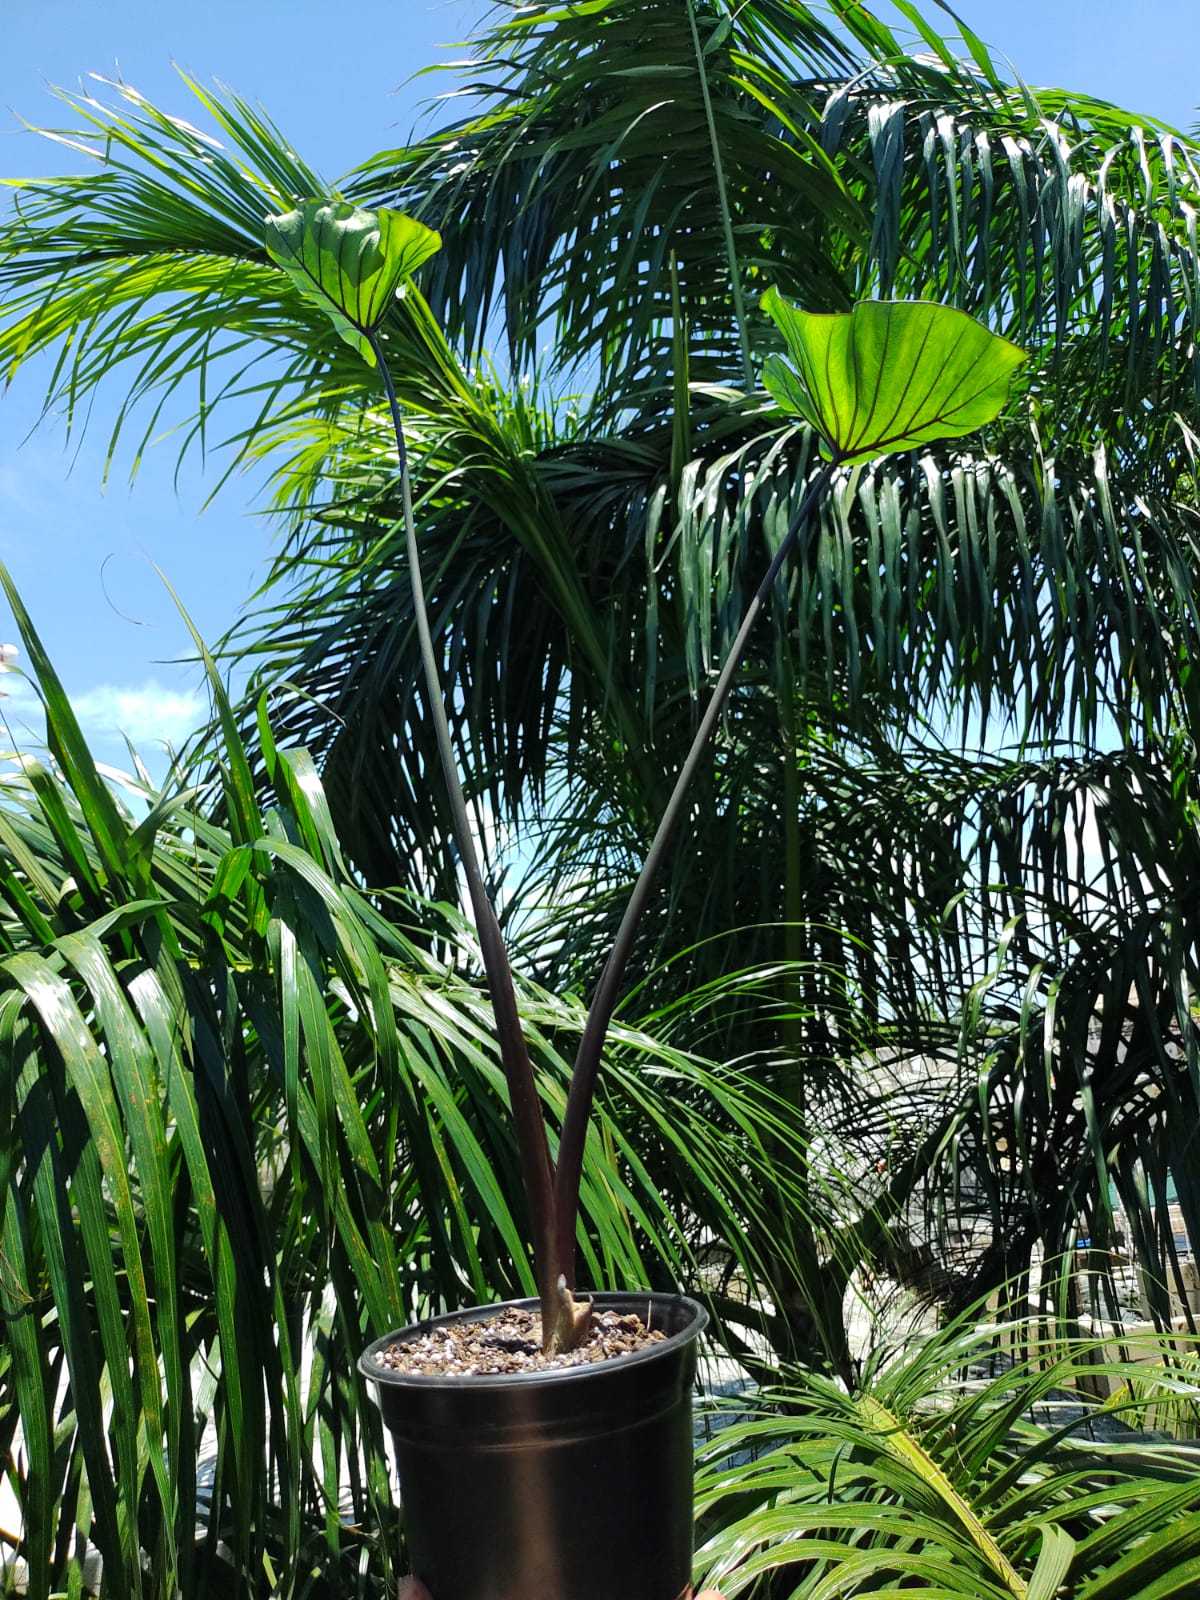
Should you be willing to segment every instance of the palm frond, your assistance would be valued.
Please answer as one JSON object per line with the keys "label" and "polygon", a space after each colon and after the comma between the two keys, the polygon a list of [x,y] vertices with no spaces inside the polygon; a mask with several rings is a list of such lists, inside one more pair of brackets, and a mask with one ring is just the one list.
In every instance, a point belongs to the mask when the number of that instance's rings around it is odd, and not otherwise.
{"label": "palm frond", "polygon": [[696,1558],[699,1570],[731,1596],[752,1592],[812,1600],[869,1593],[899,1596],[917,1587],[940,1595],[1018,1600],[1065,1593],[1100,1598],[1186,1594],[1200,1572],[1200,1514],[1193,1450],[1159,1452],[1143,1443],[1101,1442],[1093,1429],[1119,1423],[1120,1412],[1103,1412],[1074,1390],[1081,1377],[1092,1370],[1086,1345],[1041,1344],[1027,1362],[988,1377],[995,1358],[987,1333],[960,1322],[914,1347],[852,1394],[810,1374],[789,1374],[786,1385],[739,1409],[752,1415],[716,1432],[697,1486],[701,1524],[710,1531]]}
{"label": "palm frond", "polygon": [[436,316],[471,351],[502,336],[512,370],[527,369],[552,331],[555,364],[568,372],[578,366],[660,380],[671,342],[672,273],[687,324],[693,376],[713,382],[741,373],[744,330],[735,322],[739,297],[763,271],[785,271],[790,292],[805,291],[831,307],[845,302],[830,231],[865,232],[862,215],[812,130],[812,103],[783,118],[762,112],[759,80],[800,70],[817,82],[852,69],[842,40],[806,7],[770,3],[732,10],[709,0],[606,0],[582,13],[548,4],[509,9],[472,42],[479,78],[468,86],[485,108],[408,150],[381,153],[348,180],[355,197],[382,196],[447,231],[447,247],[426,285]]}

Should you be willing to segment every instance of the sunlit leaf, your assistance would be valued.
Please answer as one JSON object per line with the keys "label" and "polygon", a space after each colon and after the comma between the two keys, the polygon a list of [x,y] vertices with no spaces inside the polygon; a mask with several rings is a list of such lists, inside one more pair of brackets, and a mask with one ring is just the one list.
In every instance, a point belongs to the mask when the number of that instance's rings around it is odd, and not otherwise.
{"label": "sunlit leaf", "polygon": [[[1033,1323],[1022,1325],[1030,1357],[993,1378],[965,1384],[954,1380],[970,1360],[995,1360],[992,1330],[974,1327],[972,1313],[865,1370],[852,1393],[818,1373],[794,1371],[777,1393],[739,1401],[729,1426],[715,1429],[701,1459],[696,1501],[706,1536],[697,1555],[697,1573],[729,1595],[770,1592],[802,1600],[833,1600],[833,1596],[936,1594],[946,1600],[1048,1600],[1060,1594],[1083,1600],[1157,1600],[1194,1593],[1200,1537],[1200,1489],[1192,1461],[1138,1441],[1094,1445],[1091,1436],[1096,1411],[1087,1391],[1096,1353],[1080,1342],[1049,1338]],[[1060,1429],[1045,1401],[1070,1393],[1070,1418]],[[1107,1368],[1118,1381],[1135,1371],[1135,1363],[1112,1361]],[[1167,1360],[1170,1345],[1148,1341],[1144,1354]]]}
{"label": "sunlit leaf", "polygon": [[327,312],[342,338],[374,365],[375,357],[367,336],[379,328],[404,280],[441,247],[440,235],[404,213],[386,209],[372,211],[344,202],[312,200],[287,213],[265,218],[267,251],[289,275],[303,295]]}
{"label": "sunlit leaf", "polygon": [[1004,406],[1014,372],[1026,359],[1025,353],[963,312],[926,302],[861,302],[850,313],[825,315],[801,311],[771,287],[761,301],[785,337],[791,364],[779,355],[769,355],[762,371],[765,385],[780,407],[803,417],[818,431],[831,457],[848,464],[974,432],[994,419]]}

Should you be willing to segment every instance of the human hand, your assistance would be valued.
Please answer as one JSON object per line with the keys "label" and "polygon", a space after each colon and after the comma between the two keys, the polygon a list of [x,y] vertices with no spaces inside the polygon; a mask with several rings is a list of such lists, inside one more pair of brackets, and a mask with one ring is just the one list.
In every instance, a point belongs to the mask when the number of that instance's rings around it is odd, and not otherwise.
{"label": "human hand", "polygon": [[[423,1583],[419,1579],[411,1577],[402,1580],[397,1600],[432,1600],[430,1593]],[[707,1589],[699,1594],[694,1596],[692,1600],[725,1600],[717,1590]]]}

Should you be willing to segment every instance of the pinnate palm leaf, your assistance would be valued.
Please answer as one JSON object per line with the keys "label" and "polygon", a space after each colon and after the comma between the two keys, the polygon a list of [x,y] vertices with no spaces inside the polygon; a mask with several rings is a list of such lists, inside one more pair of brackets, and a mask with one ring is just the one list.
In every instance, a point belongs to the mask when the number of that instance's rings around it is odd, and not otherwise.
{"label": "pinnate palm leaf", "polygon": [[757,1416],[716,1432],[698,1488],[701,1515],[715,1527],[697,1560],[700,1570],[730,1594],[745,1593],[758,1576],[772,1574],[772,1591],[812,1600],[870,1592],[900,1595],[917,1587],[950,1596],[1000,1596],[1007,1600],[1046,1600],[1058,1593],[1141,1597],[1185,1592],[1200,1552],[1200,1496],[1191,1461],[1132,1445],[1093,1446],[1087,1436],[1088,1413],[1062,1428],[1026,1420],[1055,1393],[1061,1394],[1090,1366],[1085,1347],[1034,1339],[1030,1360],[990,1379],[962,1381],[963,1361],[988,1357],[989,1335],[963,1321],[917,1344],[887,1367],[866,1375],[861,1392],[851,1395],[813,1376],[798,1374],[775,1396],[766,1396]]}

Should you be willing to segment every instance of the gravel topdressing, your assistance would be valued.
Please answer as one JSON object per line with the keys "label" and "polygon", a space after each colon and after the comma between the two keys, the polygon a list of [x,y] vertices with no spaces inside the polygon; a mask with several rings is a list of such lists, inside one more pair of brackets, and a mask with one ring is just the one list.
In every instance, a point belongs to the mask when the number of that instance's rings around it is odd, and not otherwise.
{"label": "gravel topdressing", "polygon": [[537,1313],[517,1308],[507,1308],[494,1317],[467,1323],[449,1324],[376,1352],[374,1359],[379,1366],[404,1374],[477,1376],[549,1371],[619,1358],[665,1340],[664,1332],[648,1329],[638,1316],[607,1311],[594,1313],[587,1341],[576,1350],[548,1357],[541,1352],[541,1319]]}

